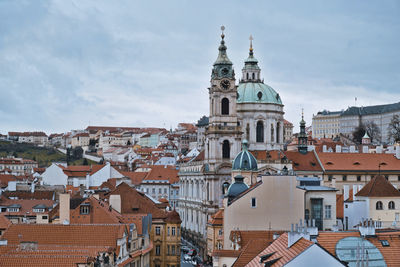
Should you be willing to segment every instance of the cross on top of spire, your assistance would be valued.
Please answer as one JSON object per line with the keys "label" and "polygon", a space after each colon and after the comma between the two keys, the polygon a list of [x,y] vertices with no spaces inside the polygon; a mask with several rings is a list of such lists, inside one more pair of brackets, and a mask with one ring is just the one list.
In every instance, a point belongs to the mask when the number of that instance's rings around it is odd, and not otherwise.
{"label": "cross on top of spire", "polygon": [[224,39],[225,35],[224,34],[225,26],[222,25],[221,28],[222,33],[221,34],[221,38]]}
{"label": "cross on top of spire", "polygon": [[253,37],[251,34],[249,38],[250,42],[250,46],[249,53],[251,57],[253,54],[253,50],[252,43]]}

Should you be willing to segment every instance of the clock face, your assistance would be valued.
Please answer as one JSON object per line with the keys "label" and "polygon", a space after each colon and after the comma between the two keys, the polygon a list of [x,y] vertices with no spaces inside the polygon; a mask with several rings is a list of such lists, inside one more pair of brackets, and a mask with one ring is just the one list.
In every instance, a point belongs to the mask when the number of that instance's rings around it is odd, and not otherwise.
{"label": "clock face", "polygon": [[230,82],[227,80],[222,80],[220,84],[223,89],[228,89],[230,86]]}

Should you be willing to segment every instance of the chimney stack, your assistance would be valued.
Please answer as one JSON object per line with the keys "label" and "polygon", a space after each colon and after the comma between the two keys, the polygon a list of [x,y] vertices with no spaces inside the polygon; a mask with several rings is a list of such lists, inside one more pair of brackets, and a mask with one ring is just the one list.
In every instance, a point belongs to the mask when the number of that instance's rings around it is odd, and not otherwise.
{"label": "chimney stack", "polygon": [[110,206],[120,213],[121,213],[121,199],[120,195],[110,195]]}
{"label": "chimney stack", "polygon": [[59,208],[60,223],[63,224],[67,221],[69,225],[70,217],[70,194],[68,193],[62,193],[64,194],[60,194],[59,199],[60,197],[60,210]]}

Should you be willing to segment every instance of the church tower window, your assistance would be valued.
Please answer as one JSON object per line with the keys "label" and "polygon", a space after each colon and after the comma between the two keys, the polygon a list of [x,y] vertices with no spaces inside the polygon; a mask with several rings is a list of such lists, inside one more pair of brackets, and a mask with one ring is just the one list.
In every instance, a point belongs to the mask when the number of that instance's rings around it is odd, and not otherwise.
{"label": "church tower window", "polygon": [[271,124],[271,142],[274,142],[275,138],[274,137],[274,124]]}
{"label": "church tower window", "polygon": [[277,122],[276,135],[278,145],[280,142],[280,122]]}
{"label": "church tower window", "polygon": [[225,159],[229,159],[230,157],[230,145],[228,140],[224,140],[222,146],[222,157]]}
{"label": "church tower window", "polygon": [[229,115],[229,100],[227,98],[223,98],[221,102],[221,114],[224,115]]}
{"label": "church tower window", "polygon": [[264,142],[264,128],[263,123],[262,121],[258,121],[257,123],[256,130],[256,142],[262,142],[260,143]]}
{"label": "church tower window", "polygon": [[254,81],[255,77],[255,74],[253,72],[252,74],[252,78]]}

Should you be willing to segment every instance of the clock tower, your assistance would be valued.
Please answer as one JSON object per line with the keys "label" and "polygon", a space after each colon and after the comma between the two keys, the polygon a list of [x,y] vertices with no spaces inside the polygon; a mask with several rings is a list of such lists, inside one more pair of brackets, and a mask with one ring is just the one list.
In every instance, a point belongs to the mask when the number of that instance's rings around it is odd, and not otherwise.
{"label": "clock tower", "polygon": [[206,145],[205,158],[209,164],[210,170],[217,167],[218,163],[225,162],[231,163],[235,155],[240,152],[241,136],[240,126],[238,123],[236,109],[237,87],[235,83],[235,75],[232,62],[229,59],[226,52],[227,48],[225,44],[224,25],[221,28],[222,31],[218,57],[213,66],[211,77],[211,85],[209,89],[210,114],[209,119],[209,125],[206,131]]}

